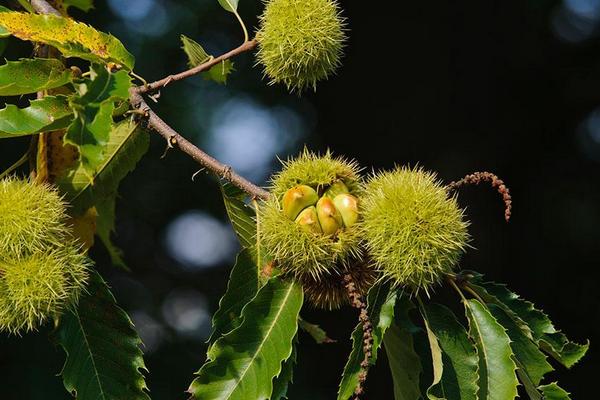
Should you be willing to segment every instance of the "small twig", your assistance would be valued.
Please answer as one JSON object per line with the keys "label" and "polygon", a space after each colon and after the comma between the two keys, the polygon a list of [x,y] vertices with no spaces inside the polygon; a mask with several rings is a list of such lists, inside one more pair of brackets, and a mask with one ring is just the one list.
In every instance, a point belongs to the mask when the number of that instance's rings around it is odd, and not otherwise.
{"label": "small twig", "polygon": [[146,85],[138,86],[135,90],[141,94],[151,92],[157,89],[164,87],[172,82],[181,80],[195,75],[207,70],[223,61],[250,50],[254,49],[258,44],[255,38],[243,43],[242,45],[218,57],[210,59],[204,63],[192,68],[177,74],[171,75]]}
{"label": "small twig", "polygon": [[373,327],[368,314],[367,305],[362,296],[357,289],[352,277],[350,274],[345,274],[343,278],[344,279],[344,283],[351,301],[351,305],[360,311],[359,320],[362,326],[363,334],[363,348],[364,358],[360,365],[361,369],[358,379],[359,381],[354,391],[354,400],[359,400],[360,396],[364,391],[364,384],[367,378],[368,371],[372,354],[373,337],[372,335]]}
{"label": "small twig", "polygon": [[21,158],[3,172],[0,175],[0,179],[2,179],[9,175],[19,167],[24,164],[29,160],[29,151],[27,151]]}
{"label": "small twig", "polygon": [[483,181],[491,182],[492,187],[496,189],[502,196],[505,206],[505,220],[508,222],[511,216],[512,206],[512,198],[509,190],[501,179],[493,173],[487,172],[474,172],[457,181],[451,182],[448,186],[449,190],[454,190],[466,184],[473,184],[477,185]]}
{"label": "small twig", "polygon": [[224,178],[250,195],[257,198],[266,199],[269,197],[269,192],[259,187],[238,174],[229,167],[206,153],[187,140],[161,119],[146,103],[136,88],[130,89],[130,101],[133,107],[143,111],[146,116],[148,127],[160,134],[170,145],[178,148],[186,154],[190,156],[197,162],[216,175]]}

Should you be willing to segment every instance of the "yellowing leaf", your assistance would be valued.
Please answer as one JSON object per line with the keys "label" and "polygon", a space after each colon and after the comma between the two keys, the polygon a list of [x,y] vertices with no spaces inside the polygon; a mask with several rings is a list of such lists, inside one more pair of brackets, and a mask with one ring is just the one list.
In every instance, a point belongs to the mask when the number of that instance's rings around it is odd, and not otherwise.
{"label": "yellowing leaf", "polygon": [[94,244],[94,237],[96,232],[97,220],[98,214],[95,207],[88,209],[82,216],[73,217],[68,221],[72,229],[72,234],[83,244],[83,248],[86,250],[90,249]]}
{"label": "yellowing leaf", "polygon": [[120,41],[111,35],[100,32],[88,25],[65,18],[53,15],[42,15],[0,10],[0,36],[4,36],[3,32],[5,31],[23,40],[42,43],[55,47],[66,57],[77,57],[94,62],[100,61],[107,62],[112,62],[122,65],[129,70],[133,68],[134,58],[125,48]]}

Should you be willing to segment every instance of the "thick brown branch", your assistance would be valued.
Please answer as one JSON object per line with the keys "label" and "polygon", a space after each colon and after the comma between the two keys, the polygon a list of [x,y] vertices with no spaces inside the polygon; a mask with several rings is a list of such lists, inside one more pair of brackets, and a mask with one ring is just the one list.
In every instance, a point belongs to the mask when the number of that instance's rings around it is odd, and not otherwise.
{"label": "thick brown branch", "polygon": [[61,16],[61,13],[49,4],[47,1],[43,0],[31,0],[30,3],[32,7],[33,7],[35,11],[41,14],[51,14],[59,16]]}
{"label": "thick brown branch", "polygon": [[159,80],[136,88],[138,93],[147,93],[161,88],[172,82],[181,80],[195,75],[207,70],[223,61],[224,61],[242,53],[254,49],[258,43],[255,38],[244,43],[238,47],[218,57],[210,59],[210,60],[193,68],[187,70],[177,74],[171,75]]}
{"label": "thick brown branch", "polygon": [[266,199],[269,197],[269,193],[236,173],[231,167],[224,164],[214,158],[201,150],[182,136],[161,119],[147,104],[140,93],[134,87],[130,92],[130,101],[133,107],[142,111],[147,118],[148,126],[159,134],[167,141],[168,145],[178,148],[204,167],[218,176],[227,180],[247,193],[251,196],[257,198]]}

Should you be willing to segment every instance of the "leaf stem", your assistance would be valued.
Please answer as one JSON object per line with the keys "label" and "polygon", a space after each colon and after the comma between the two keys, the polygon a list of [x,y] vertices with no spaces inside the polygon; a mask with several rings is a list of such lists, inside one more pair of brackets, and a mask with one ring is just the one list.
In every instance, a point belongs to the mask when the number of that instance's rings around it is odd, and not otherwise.
{"label": "leaf stem", "polygon": [[193,158],[193,159],[204,167],[218,176],[230,182],[244,191],[254,198],[267,199],[270,194],[265,190],[251,182],[235,172],[231,167],[221,162],[200,149],[186,139],[165,122],[150,108],[136,88],[130,89],[130,102],[134,108],[139,109],[142,113],[147,123],[147,126],[155,131],[163,137],[171,146],[176,147]]}
{"label": "leaf stem", "polygon": [[468,284],[461,286],[478,300],[480,301],[482,305],[485,305],[486,303],[479,295],[479,294],[472,289]]}
{"label": "leaf stem", "polygon": [[255,198],[251,200],[255,209],[256,223],[256,248],[257,266],[260,274],[262,270],[263,266],[261,255],[261,238],[260,240],[261,227],[260,220],[259,205]]}
{"label": "leaf stem", "polygon": [[448,277],[447,279],[448,281],[451,285],[457,292],[458,293],[465,304],[467,303],[467,300],[462,292],[452,277]]}
{"label": "leaf stem", "polygon": [[22,157],[7,169],[1,174],[0,175],[0,179],[4,178],[10,174],[19,167],[25,163],[26,163],[29,158],[29,151],[27,151]]}
{"label": "leaf stem", "polygon": [[249,37],[247,29],[241,17],[237,11],[238,10],[234,10],[234,13],[236,17],[242,28],[244,35],[244,43],[245,43],[249,41]]}

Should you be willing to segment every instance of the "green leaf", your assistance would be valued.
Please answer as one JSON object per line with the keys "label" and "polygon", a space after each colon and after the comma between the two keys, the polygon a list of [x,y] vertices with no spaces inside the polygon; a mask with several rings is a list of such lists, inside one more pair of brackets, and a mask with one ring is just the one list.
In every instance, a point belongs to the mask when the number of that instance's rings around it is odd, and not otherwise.
{"label": "green leaf", "polygon": [[68,9],[70,7],[74,7],[79,9],[87,13],[90,9],[94,8],[93,1],[94,0],[64,0],[62,1],[64,9]]}
{"label": "green leaf", "polygon": [[135,169],[136,165],[147,151],[149,147],[149,136],[146,132],[138,128],[137,124],[125,120],[112,126],[102,160],[97,166],[95,174],[90,179],[80,162],[76,167],[57,179],[57,184],[71,205],[73,214],[80,215],[90,208],[95,206],[98,212],[97,225],[97,234],[107,248],[115,265],[125,266],[120,257],[120,251],[113,246],[109,236],[114,229],[114,211],[118,188],[121,181],[127,174]]}
{"label": "green leaf", "polygon": [[[465,329],[449,309],[439,304],[428,304],[421,308],[431,346],[434,363],[434,381],[427,393],[429,399],[468,400],[477,400],[478,386],[477,387],[478,376],[477,372],[478,360],[476,348],[470,340]],[[435,363],[439,364],[437,368],[442,370],[435,374]]]}
{"label": "green leaf", "polygon": [[561,332],[557,330],[547,315],[540,310],[535,308],[534,304],[521,298],[516,294],[510,291],[506,286],[492,282],[482,282],[482,275],[473,272],[474,280],[469,285],[485,302],[495,304],[502,308],[521,328],[527,336],[533,339],[540,347],[544,351],[568,368],[578,362],[586,353],[589,347],[589,342],[583,345],[572,342]]}
{"label": "green leaf", "polygon": [[219,4],[226,10],[230,12],[236,12],[238,6],[239,0],[218,0]]}
{"label": "green leaf", "polygon": [[243,249],[238,255],[229,279],[227,289],[219,303],[219,308],[213,317],[212,322],[213,330],[209,339],[210,346],[218,339],[239,326],[241,322],[240,318],[243,307],[253,299],[258,291],[259,287],[258,270],[254,261],[252,253],[249,249]]}
{"label": "green leaf", "polygon": [[18,61],[9,61],[0,67],[0,96],[12,96],[33,93],[44,90],[56,88],[64,85],[72,81],[73,76],[71,70],[67,69],[60,60],[52,59],[47,59],[38,58],[34,59],[22,59]]}
{"label": "green leaf", "polygon": [[223,60],[222,62],[212,67],[201,75],[207,80],[211,80],[218,83],[225,84],[227,83],[227,79],[230,74],[234,71],[234,63],[230,60]]}
{"label": "green leaf", "polygon": [[179,35],[182,42],[182,48],[187,56],[188,58],[188,67],[192,68],[202,64],[210,60],[213,57],[207,53],[201,45],[192,39],[184,35]]}
{"label": "green leaf", "polygon": [[18,0],[18,3],[27,11],[31,13],[35,12],[35,10],[31,5],[29,1],[30,0]]}
{"label": "green leaf", "polygon": [[336,341],[328,337],[327,333],[322,329],[319,325],[310,323],[305,320],[300,316],[298,323],[300,328],[307,333],[314,339],[317,344],[332,343],[336,342]]}
{"label": "green leaf", "polygon": [[474,299],[464,301],[465,307],[470,329],[469,334],[475,342],[479,359],[479,399],[498,400],[514,399],[517,395],[518,382],[516,376],[516,365],[512,358],[513,354],[510,345],[510,340],[504,328],[500,325],[483,304]]}
{"label": "green leaf", "polygon": [[0,109],[0,139],[29,135],[47,131],[57,130],[67,127],[71,122],[73,117],[73,113],[65,96],[48,96],[38,100],[32,100],[27,108],[20,108],[9,103],[4,109]]}
{"label": "green leaf", "polygon": [[[6,38],[2,38],[1,36],[1,32],[0,33],[0,55],[4,54],[4,50],[5,51],[8,44],[8,39]],[[1,31],[1,29],[0,30]]]}
{"label": "green leaf", "polygon": [[113,119],[112,118],[112,113],[114,109],[114,103],[110,102],[105,102],[98,106],[89,106],[80,111],[76,112],[76,117],[68,128],[64,138],[65,142],[76,146],[79,150],[81,165],[90,179],[96,172],[97,166],[101,164],[104,157],[104,152],[109,136]]}
{"label": "green leaf", "polygon": [[146,370],[140,345],[141,341],[127,315],[116,303],[105,282],[96,272],[92,272],[87,294],[82,297],[76,310],[67,311],[62,318],[57,334],[59,343],[64,349],[67,355],[62,375],[65,388],[80,400],[112,400],[117,399],[140,400],[149,400],[144,377],[141,371]]}
{"label": "green leaf", "polygon": [[2,11],[0,15],[0,26],[6,31],[23,40],[42,43],[55,47],[66,57],[78,57],[93,62],[113,62],[123,66],[129,70],[133,69],[134,57],[129,53],[118,39],[111,35],[100,32],[85,24],[77,22],[68,18],[52,15],[44,15],[7,11]]}
{"label": "green leaf", "polygon": [[507,331],[508,335],[511,340],[511,347],[519,366],[532,382],[534,390],[538,386],[546,373],[553,371],[553,367],[546,361],[546,356],[539,350],[537,345],[532,340],[527,337],[515,322],[501,307],[492,304],[488,306],[489,310],[496,319]]}
{"label": "green leaf", "polygon": [[[376,361],[378,351],[385,333],[391,324],[394,316],[394,308],[397,297],[397,291],[391,288],[388,283],[380,283],[372,287],[369,291],[367,297],[367,311],[373,326],[372,338],[373,336],[372,354],[369,360],[370,364],[374,365]],[[363,342],[363,331],[362,324],[358,323],[352,334],[352,338],[353,344],[351,353],[344,369],[338,392],[338,400],[345,400],[352,396],[359,381],[359,377],[361,370],[361,363],[364,359]]]}
{"label": "green leaf", "polygon": [[415,341],[415,337],[421,330],[412,323],[409,317],[409,312],[415,308],[412,302],[406,297],[402,296],[398,301],[396,306],[395,319],[385,334],[383,341],[387,356],[393,380],[394,388],[394,400],[416,400],[421,399],[420,380],[420,376],[423,371],[420,358],[414,349]]}
{"label": "green leaf", "polygon": [[273,378],[280,375],[283,362],[291,356],[293,339],[296,334],[299,312],[303,302],[303,291],[299,284],[282,280],[274,277],[263,286],[252,301],[245,306],[242,312],[242,322],[239,327],[217,340],[210,350],[210,360],[201,368],[188,390],[195,398],[205,400],[244,400],[253,399],[259,400],[271,398],[273,390]]}
{"label": "green leaf", "polygon": [[[192,68],[202,64],[212,59],[214,57],[208,54],[202,46],[192,39],[184,35],[181,35],[182,47],[188,58],[188,66]],[[203,72],[202,75],[205,79],[214,81],[218,83],[226,83],[229,74],[234,71],[232,60],[225,60],[220,63],[212,67],[207,71]]]}
{"label": "green leaf", "polygon": [[567,337],[562,332],[558,331],[551,334],[546,334],[540,341],[540,348],[550,355],[564,366],[570,368],[574,365],[586,354],[589,347],[589,341],[583,345],[569,341]]}
{"label": "green leaf", "polygon": [[297,361],[297,353],[298,339],[297,334],[293,340],[292,347],[292,353],[290,357],[283,363],[281,372],[278,377],[275,378],[273,382],[273,394],[270,400],[276,400],[287,399],[287,391],[289,386],[293,381],[293,371]]}
{"label": "green leaf", "polygon": [[235,232],[243,248],[252,249],[256,247],[256,218],[254,209],[247,205],[244,201],[246,194],[240,189],[228,182],[222,182],[221,189],[226,210]]}
{"label": "green leaf", "polygon": [[65,142],[76,146],[80,154],[81,166],[91,179],[97,172],[97,168],[103,164],[104,154],[109,138],[113,119],[112,115],[115,107],[114,102],[127,99],[129,89],[131,85],[131,79],[125,71],[120,71],[112,73],[102,66],[92,65],[93,79],[78,89],[80,93],[71,100],[71,107],[75,110],[76,118],[69,127],[65,136]]}
{"label": "green leaf", "polygon": [[123,269],[128,270],[128,268],[123,259],[123,254],[122,250],[115,246],[110,238],[115,229],[115,225],[116,193],[114,197],[108,198],[102,201],[99,199],[96,203],[95,207],[97,212],[96,225],[96,234],[106,249],[111,259],[112,264]]}
{"label": "green leaf", "polygon": [[550,384],[541,386],[539,388],[543,395],[545,400],[571,400],[569,393],[564,390],[565,389],[560,388],[556,382]]}

